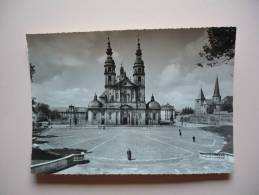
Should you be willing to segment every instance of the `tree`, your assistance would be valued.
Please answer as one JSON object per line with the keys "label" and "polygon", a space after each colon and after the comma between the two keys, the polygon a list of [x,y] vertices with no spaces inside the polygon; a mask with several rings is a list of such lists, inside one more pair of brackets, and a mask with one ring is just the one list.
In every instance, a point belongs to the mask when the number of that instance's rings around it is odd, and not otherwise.
{"label": "tree", "polygon": [[[208,43],[203,46],[203,51],[199,53],[201,57],[205,57],[207,61],[207,65],[212,67],[219,62],[224,63],[222,62],[227,63],[232,59],[234,58],[235,53],[234,48],[235,50],[236,27],[222,27],[216,28],[218,27],[212,27],[207,30],[208,38]],[[202,63],[198,63],[197,66],[203,67]]]}
{"label": "tree", "polygon": [[37,106],[37,110],[42,112],[43,113],[47,115],[49,115],[51,111],[50,112],[49,105],[48,104],[42,103],[38,103]]}
{"label": "tree", "polygon": [[36,113],[36,104],[37,106],[36,98],[34,97],[32,97],[32,109],[33,113]]}
{"label": "tree", "polygon": [[31,81],[33,81],[33,76],[35,73],[35,64],[34,66],[31,62],[29,65],[30,65],[30,73]]}
{"label": "tree", "polygon": [[51,120],[55,120],[62,119],[62,117],[60,113],[56,110],[52,110],[54,111],[50,111],[50,116]]}
{"label": "tree", "polygon": [[185,107],[187,108],[183,108],[181,113],[182,115],[189,114],[193,114],[194,112],[194,110],[190,107]]}
{"label": "tree", "polygon": [[223,102],[221,106],[221,109],[222,111],[233,112],[233,96],[227,96],[223,99],[222,103]]}
{"label": "tree", "polygon": [[226,102],[225,102],[221,105],[221,109],[222,111],[233,112],[233,105]]}
{"label": "tree", "polygon": [[38,113],[38,119],[36,120],[41,121],[47,121],[49,119],[51,112],[51,111],[48,104],[41,103],[37,103],[36,107],[35,108],[37,115]]}

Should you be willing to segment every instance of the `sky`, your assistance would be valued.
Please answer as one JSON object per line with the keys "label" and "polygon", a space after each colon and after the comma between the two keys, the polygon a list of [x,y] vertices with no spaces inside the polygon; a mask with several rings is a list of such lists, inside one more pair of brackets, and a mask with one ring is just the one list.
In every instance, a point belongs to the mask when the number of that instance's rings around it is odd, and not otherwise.
{"label": "sky", "polygon": [[213,94],[214,86],[217,75],[219,79],[220,92],[222,97],[233,95],[233,77],[234,63],[232,61],[227,64],[218,63],[212,68],[208,66],[200,67],[196,63],[205,63],[205,59],[201,58],[198,53],[202,51],[202,46],[208,42],[206,28],[198,28],[196,29],[171,29],[149,30],[104,31],[94,32],[66,33],[44,34],[33,34],[27,35],[27,39],[29,56],[29,60],[35,67],[35,73],[33,77],[32,88],[32,96],[36,97],[36,101],[46,103],[53,107],[61,107],[71,105],[86,107],[93,98],[95,93],[99,96],[104,90],[104,62],[106,58],[107,36],[109,33],[117,74],[122,63],[126,70],[128,78],[132,78],[133,65],[136,57],[135,54],[137,47],[137,37],[139,36],[145,65],[146,97],[146,103],[150,100],[151,95],[154,94],[155,100],[162,105],[168,103],[172,105],[179,110],[185,107],[194,107],[194,101],[197,97],[201,87],[203,90],[206,98],[210,99]]}

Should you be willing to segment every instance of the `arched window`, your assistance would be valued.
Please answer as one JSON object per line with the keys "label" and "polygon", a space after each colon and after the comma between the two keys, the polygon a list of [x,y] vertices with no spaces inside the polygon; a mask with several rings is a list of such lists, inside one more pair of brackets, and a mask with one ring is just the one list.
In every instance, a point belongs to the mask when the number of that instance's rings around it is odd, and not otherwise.
{"label": "arched window", "polygon": [[141,77],[138,77],[138,81],[140,84],[141,81]]}
{"label": "arched window", "polygon": [[111,72],[111,67],[108,67],[108,72]]}
{"label": "arched window", "polygon": [[141,68],[138,68],[138,73],[141,73]]}
{"label": "arched window", "polygon": [[153,120],[157,119],[156,118],[156,114],[154,112],[153,114]]}
{"label": "arched window", "polygon": [[111,80],[111,76],[108,76],[108,82],[112,81]]}
{"label": "arched window", "polygon": [[93,114],[93,119],[95,120],[96,119],[96,115],[98,114],[94,113]]}

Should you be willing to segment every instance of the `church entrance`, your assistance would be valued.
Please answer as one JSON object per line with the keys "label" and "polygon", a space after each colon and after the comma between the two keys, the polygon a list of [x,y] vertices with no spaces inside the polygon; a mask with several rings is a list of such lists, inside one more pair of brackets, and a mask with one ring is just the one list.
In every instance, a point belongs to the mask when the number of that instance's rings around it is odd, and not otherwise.
{"label": "church entrance", "polygon": [[124,125],[128,125],[129,123],[129,115],[128,111],[122,111],[121,114],[121,124]]}
{"label": "church entrance", "polygon": [[101,120],[101,124],[104,125],[105,123],[105,119],[103,117]]}
{"label": "church entrance", "polygon": [[123,123],[123,125],[127,125],[128,121],[127,123],[127,117],[123,117],[122,125]]}
{"label": "church entrance", "polygon": [[130,111],[132,108],[131,106],[124,104],[126,105],[122,105],[121,107],[120,118],[120,124],[123,125],[130,125],[131,123],[131,116]]}

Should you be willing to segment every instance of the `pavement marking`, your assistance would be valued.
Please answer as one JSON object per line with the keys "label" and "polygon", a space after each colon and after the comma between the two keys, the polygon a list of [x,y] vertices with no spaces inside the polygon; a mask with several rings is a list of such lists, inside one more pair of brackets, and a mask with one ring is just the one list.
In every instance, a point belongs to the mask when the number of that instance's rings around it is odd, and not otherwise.
{"label": "pavement marking", "polygon": [[103,136],[98,136],[93,138],[87,139],[83,139],[85,140],[69,145],[65,146],[68,147],[69,147],[81,144],[89,141],[99,139],[99,138],[110,137],[110,135],[101,135]]}
{"label": "pavement marking", "polygon": [[[192,154],[182,155],[178,155],[174,157],[159,159],[142,160],[134,160],[134,162],[153,162],[155,163],[159,161],[166,161],[180,159],[187,159],[195,154],[191,152],[186,150],[186,152],[190,153]],[[126,159],[118,159],[106,157],[103,157],[93,156],[92,155],[88,157],[91,159],[91,158],[93,159],[102,160],[119,161],[128,162],[128,160]],[[101,145],[105,144],[105,143],[110,141],[121,135],[123,133],[125,133],[125,131],[124,131],[118,135],[115,136],[109,140],[107,140],[93,148],[94,149],[95,149]],[[129,133],[139,134],[139,132],[135,131],[133,131]],[[169,144],[163,142],[163,144],[169,145],[178,148],[176,146]],[[153,141],[155,141],[152,138],[150,139]],[[180,148],[180,149],[185,150],[181,148]],[[156,140],[155,140],[156,142],[158,141]],[[160,141],[159,143],[161,143]],[[91,148],[90,150],[92,150]]]}
{"label": "pavement marking", "polygon": [[[179,156],[169,158],[159,159],[143,160],[135,160],[131,161],[134,163],[137,162],[135,163],[146,162],[155,162],[153,163],[166,161],[180,159],[182,160],[184,158],[190,157],[193,155],[191,154],[187,154],[189,155]],[[102,157],[91,156],[90,158],[92,159],[103,160],[116,161],[116,162],[120,161],[125,162],[129,162],[129,160],[125,159],[116,159],[112,158]]]}
{"label": "pavement marking", "polygon": [[125,132],[120,132],[122,133],[119,133],[111,138],[112,139],[109,139],[97,145],[90,149],[89,148],[89,152],[91,152],[97,148],[103,145],[108,142],[112,141],[113,140]]}
{"label": "pavement marking", "polygon": [[216,139],[213,138],[213,143],[212,144],[204,145],[206,146],[211,147],[215,146],[216,142]]}
{"label": "pavement marking", "polygon": [[[215,146],[216,140],[217,139],[211,138],[213,139],[213,143],[211,144],[199,144],[199,146],[204,147],[211,147]],[[180,139],[177,139],[177,141],[187,144],[192,144],[192,142]],[[154,135],[150,133],[151,135],[163,138],[170,139],[168,136]]]}
{"label": "pavement marking", "polygon": [[167,143],[155,138],[153,138],[147,135],[144,136],[147,137],[149,139],[163,144],[166,145],[179,149],[183,150],[184,151],[192,154],[193,156],[195,153],[191,151],[177,146]]}

